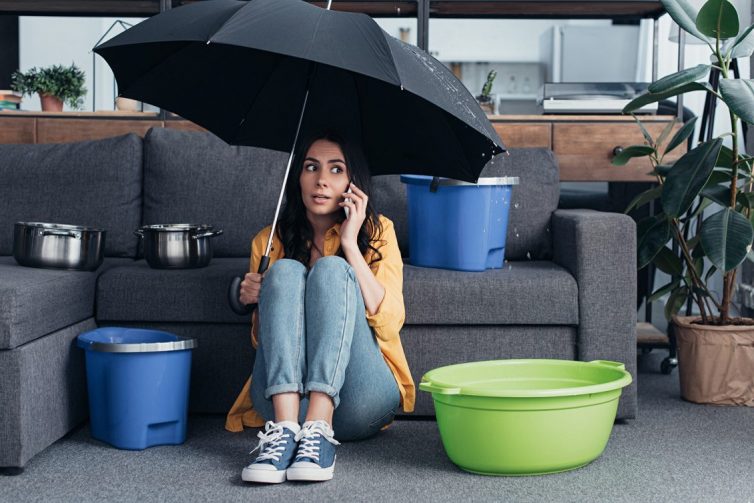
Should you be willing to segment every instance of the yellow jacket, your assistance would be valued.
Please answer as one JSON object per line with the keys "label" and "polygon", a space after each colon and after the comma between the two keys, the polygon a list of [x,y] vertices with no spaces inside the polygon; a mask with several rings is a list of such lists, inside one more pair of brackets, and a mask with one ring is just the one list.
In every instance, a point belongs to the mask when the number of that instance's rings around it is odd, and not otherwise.
{"label": "yellow jacket", "polygon": [[[380,239],[371,244],[382,254],[382,259],[370,266],[376,278],[385,289],[385,295],[377,311],[373,316],[366,312],[366,317],[375,334],[384,359],[395,377],[401,396],[401,406],[405,412],[413,412],[415,401],[415,387],[400,340],[399,332],[405,320],[405,310],[402,291],[403,281],[403,264],[393,224],[388,218],[380,215],[379,219],[383,229]],[[226,420],[226,429],[233,432],[242,431],[244,426],[251,427],[260,427],[264,425],[264,420],[253,408],[250,397],[251,377],[249,377],[228,414]],[[250,262],[250,271],[257,271],[261,257],[264,253],[272,226],[267,226],[253,238]],[[340,224],[336,224],[326,232],[323,251],[325,256],[335,255],[340,247]],[[283,245],[275,234],[270,254],[270,267],[277,260],[283,257]],[[257,310],[252,317],[251,340],[253,347],[257,348]],[[374,252],[370,249],[365,257],[367,264],[371,262]]]}

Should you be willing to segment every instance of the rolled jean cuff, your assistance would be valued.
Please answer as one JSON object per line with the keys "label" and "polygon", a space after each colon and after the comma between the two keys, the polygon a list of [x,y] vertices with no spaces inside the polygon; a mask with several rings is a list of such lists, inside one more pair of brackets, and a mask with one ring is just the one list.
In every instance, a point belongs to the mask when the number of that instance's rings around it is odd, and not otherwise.
{"label": "rolled jean cuff", "polygon": [[299,395],[303,394],[303,385],[300,383],[285,383],[267,387],[264,391],[264,395],[266,400],[271,400],[272,395],[283,393],[294,392],[300,393]]}
{"label": "rolled jean cuff", "polygon": [[337,408],[340,402],[339,393],[337,389],[329,385],[323,383],[317,382],[307,382],[305,389],[305,393],[309,394],[311,391],[324,393],[333,398],[334,408]]}

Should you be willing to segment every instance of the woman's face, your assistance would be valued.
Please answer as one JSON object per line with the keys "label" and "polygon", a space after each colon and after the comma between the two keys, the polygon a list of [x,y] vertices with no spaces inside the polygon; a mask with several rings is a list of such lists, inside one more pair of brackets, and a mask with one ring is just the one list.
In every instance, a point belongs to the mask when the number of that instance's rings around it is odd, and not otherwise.
{"label": "woman's face", "polygon": [[303,169],[300,176],[301,196],[308,213],[312,215],[328,215],[342,210],[338,203],[343,201],[342,194],[347,191],[350,177],[343,153],[339,145],[328,140],[320,139],[313,143],[305,156]]}

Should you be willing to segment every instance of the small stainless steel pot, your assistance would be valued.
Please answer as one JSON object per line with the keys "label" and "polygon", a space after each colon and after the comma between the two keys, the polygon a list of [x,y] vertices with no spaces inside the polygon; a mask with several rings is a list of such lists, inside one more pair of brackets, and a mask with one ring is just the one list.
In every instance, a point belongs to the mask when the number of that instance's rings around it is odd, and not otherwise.
{"label": "small stainless steel pot", "polygon": [[40,222],[17,222],[14,226],[14,257],[18,264],[30,267],[68,269],[92,271],[97,269],[103,261],[106,231],[90,227]]}
{"label": "small stainless steel pot", "polygon": [[186,224],[158,224],[143,226],[135,231],[136,235],[143,238],[145,258],[150,267],[162,269],[169,268],[198,268],[207,266],[212,258],[213,254],[213,247],[211,237],[222,234],[223,230],[214,230],[212,225]]}

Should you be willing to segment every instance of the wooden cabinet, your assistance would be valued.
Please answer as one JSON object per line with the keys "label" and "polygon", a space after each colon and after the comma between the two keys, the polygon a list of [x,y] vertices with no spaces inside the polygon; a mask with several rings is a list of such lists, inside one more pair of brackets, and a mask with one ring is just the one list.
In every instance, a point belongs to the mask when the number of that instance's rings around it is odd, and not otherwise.
{"label": "wooden cabinet", "polygon": [[[648,173],[652,167],[646,158],[634,159],[625,166],[618,167],[611,164],[615,149],[645,142],[640,130],[632,117],[616,116],[491,116],[493,126],[509,148],[548,148],[553,150],[559,163],[561,181],[655,181]],[[0,114],[0,143],[48,143],[81,141],[109,137],[133,132],[142,136],[152,127],[165,127],[190,131],[204,130],[190,121],[170,119],[161,121],[155,113],[79,113],[37,114],[13,112]],[[650,116],[641,119],[655,138],[674,117],[668,116]],[[686,152],[682,145],[674,153],[674,159]],[[682,126],[676,123],[676,130]]]}
{"label": "wooden cabinet", "polygon": [[[624,182],[655,181],[655,177],[649,174],[652,166],[647,158],[632,159],[626,166],[612,166],[612,161],[618,149],[644,143],[644,137],[634,119],[629,116],[492,116],[493,125],[508,148],[543,147],[552,149],[558,161],[561,181],[599,181]],[[655,139],[672,120],[673,116],[648,116],[641,119],[646,128]],[[678,159],[686,150],[684,145],[678,147],[667,160]],[[679,130],[682,124],[675,124],[674,131]]]}

